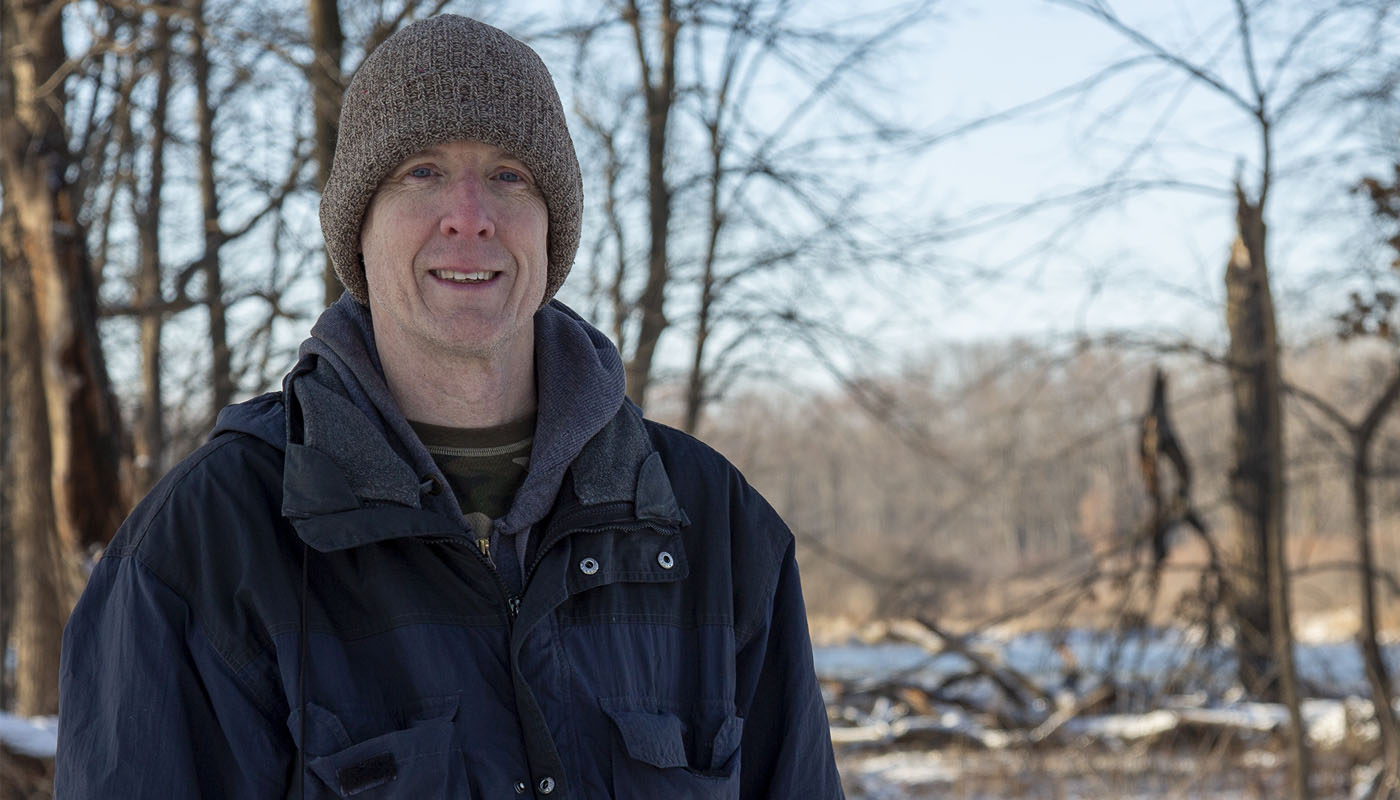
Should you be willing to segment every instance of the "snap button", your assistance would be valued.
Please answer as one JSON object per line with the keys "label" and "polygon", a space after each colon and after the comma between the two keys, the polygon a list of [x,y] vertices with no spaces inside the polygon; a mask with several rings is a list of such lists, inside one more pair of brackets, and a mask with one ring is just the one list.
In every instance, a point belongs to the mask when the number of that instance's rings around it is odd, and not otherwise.
{"label": "snap button", "polygon": [[555,780],[547,776],[540,780],[539,785],[539,790],[541,794],[551,794],[555,787]]}
{"label": "snap button", "polygon": [[527,787],[526,782],[522,780],[518,781],[514,784],[514,789],[517,794],[522,794],[526,791]]}
{"label": "snap button", "polygon": [[598,561],[591,556],[582,560],[579,565],[581,571],[586,575],[592,575],[598,572],[600,566]]}
{"label": "snap button", "polygon": [[658,556],[658,562],[663,569],[671,569],[674,565],[674,558],[668,551],[662,551]]}

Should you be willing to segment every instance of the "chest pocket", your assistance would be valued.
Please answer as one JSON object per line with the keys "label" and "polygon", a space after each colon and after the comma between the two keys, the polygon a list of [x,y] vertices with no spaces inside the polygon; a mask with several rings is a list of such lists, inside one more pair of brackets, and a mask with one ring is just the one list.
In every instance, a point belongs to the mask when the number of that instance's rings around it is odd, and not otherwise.
{"label": "chest pocket", "polygon": [[611,753],[613,795],[618,800],[651,800],[664,797],[679,797],[715,800],[739,797],[740,747],[743,719],[717,709],[684,715],[641,705],[629,699],[603,699],[602,705],[614,728],[615,738]]}
{"label": "chest pocket", "polygon": [[[458,697],[432,699],[419,708],[399,713],[334,712],[314,704],[307,704],[306,798],[356,798],[360,800],[395,800],[399,798],[471,798],[463,756],[453,744],[454,721],[458,710]],[[289,722],[295,740],[300,736],[299,712],[294,711]]]}

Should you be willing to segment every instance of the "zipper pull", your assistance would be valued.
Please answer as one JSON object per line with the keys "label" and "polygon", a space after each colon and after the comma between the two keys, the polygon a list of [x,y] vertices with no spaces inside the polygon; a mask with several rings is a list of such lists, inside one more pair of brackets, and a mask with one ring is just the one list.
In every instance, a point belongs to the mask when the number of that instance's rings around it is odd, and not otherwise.
{"label": "zipper pull", "polygon": [[479,538],[476,543],[481,553],[492,565],[494,568],[494,562],[491,555],[490,539],[488,538]]}
{"label": "zipper pull", "polygon": [[508,610],[510,618],[514,620],[518,615],[521,603],[519,596],[511,595],[507,601]]}

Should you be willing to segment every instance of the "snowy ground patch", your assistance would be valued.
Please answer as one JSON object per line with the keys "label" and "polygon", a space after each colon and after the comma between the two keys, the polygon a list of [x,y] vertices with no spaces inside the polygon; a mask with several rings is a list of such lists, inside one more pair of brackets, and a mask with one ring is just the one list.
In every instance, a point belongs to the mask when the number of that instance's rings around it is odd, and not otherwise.
{"label": "snowy ground patch", "polygon": [[51,759],[55,756],[57,744],[57,717],[40,717],[34,718],[22,717],[0,712],[0,742],[11,752],[36,758]]}

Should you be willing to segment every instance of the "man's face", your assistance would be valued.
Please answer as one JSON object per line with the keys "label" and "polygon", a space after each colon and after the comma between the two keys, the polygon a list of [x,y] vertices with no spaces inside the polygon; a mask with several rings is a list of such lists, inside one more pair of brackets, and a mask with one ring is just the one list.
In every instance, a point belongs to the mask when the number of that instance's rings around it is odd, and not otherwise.
{"label": "man's face", "polygon": [[384,349],[427,365],[446,357],[489,358],[527,354],[533,346],[533,315],[542,301],[547,277],[547,208],[535,179],[523,163],[495,147],[478,142],[458,141],[433,146],[402,161],[382,181],[366,212],[360,238],[376,341]]}

